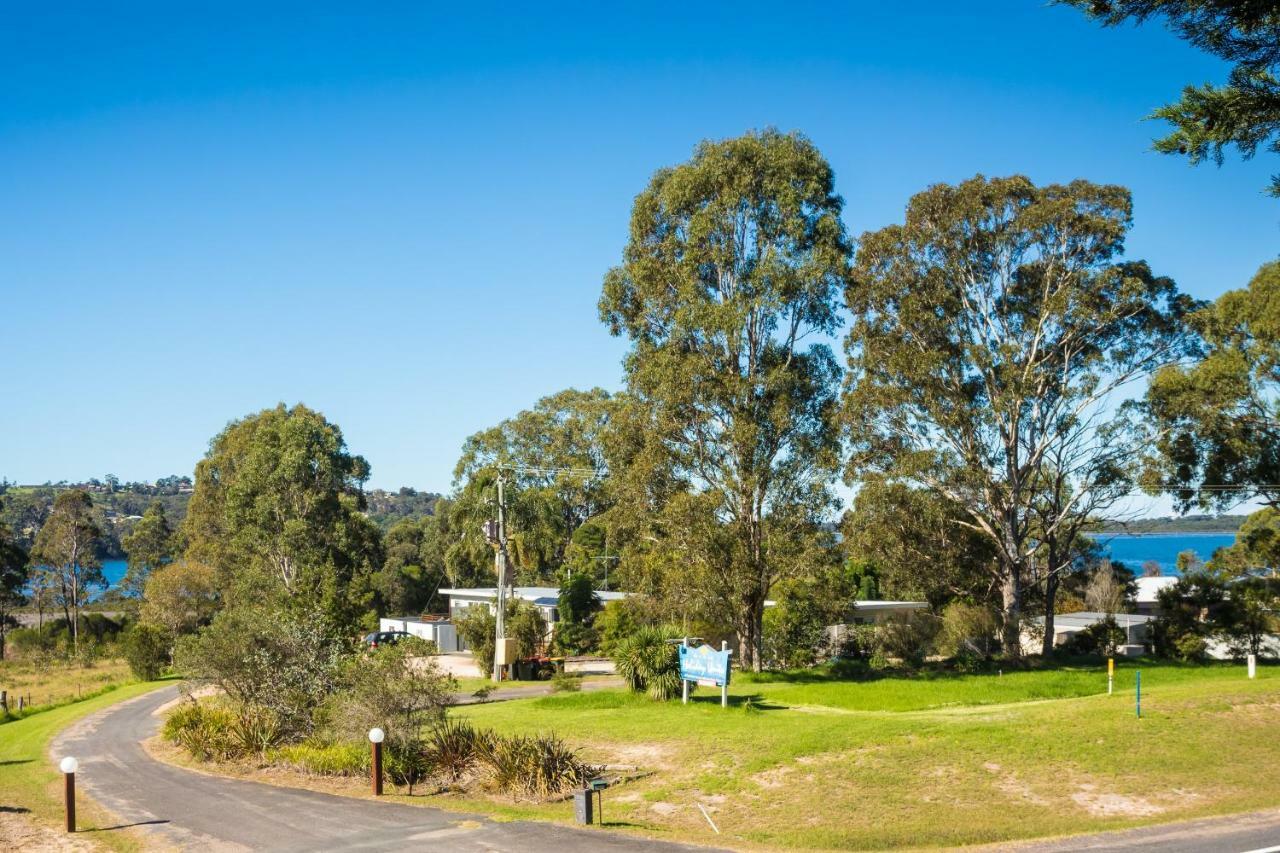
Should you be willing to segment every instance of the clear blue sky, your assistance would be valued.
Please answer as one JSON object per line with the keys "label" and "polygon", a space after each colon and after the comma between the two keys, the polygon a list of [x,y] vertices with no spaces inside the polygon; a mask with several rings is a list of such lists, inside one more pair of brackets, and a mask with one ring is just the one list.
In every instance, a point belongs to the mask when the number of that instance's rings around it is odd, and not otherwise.
{"label": "clear blue sky", "polygon": [[353,4],[208,4],[209,11],[123,4],[8,6],[0,36],[0,341],[5,358],[0,474],[24,483],[115,474],[130,480],[188,472],[226,421],[280,402],[307,402],[341,425],[351,448],[371,460],[374,486],[446,490],[463,438],[566,386],[619,388],[622,343],[607,336],[595,309],[602,274],[620,257],[632,199],[656,168],[685,160],[698,140],[772,125],[809,134],[834,166],[851,234],[899,220],[909,195],[933,182],[1021,171],[1040,183],[1081,177],[1131,186],[1137,209],[1129,250],[1200,298],[1240,285],[1280,248],[1280,204],[1260,194],[1274,161],[1192,168],[1148,149],[1160,126],[1140,119],[1188,83],[1222,79],[1223,68],[1157,26],[1102,31],[1071,9],[1010,1],[899,4],[544,4],[519,13],[500,6],[451,12],[384,6],[378,15],[352,13]]}

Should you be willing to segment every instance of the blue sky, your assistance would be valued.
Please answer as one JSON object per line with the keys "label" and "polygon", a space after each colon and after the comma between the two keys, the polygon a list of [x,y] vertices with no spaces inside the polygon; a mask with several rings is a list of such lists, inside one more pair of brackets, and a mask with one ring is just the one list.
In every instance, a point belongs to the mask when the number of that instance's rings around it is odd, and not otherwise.
{"label": "blue sky", "polygon": [[834,165],[851,234],[898,221],[909,195],[934,182],[1021,171],[1040,183],[1084,177],[1131,187],[1137,212],[1128,250],[1202,298],[1239,286],[1280,247],[1280,204],[1260,194],[1274,161],[1193,168],[1149,150],[1161,126],[1141,119],[1187,83],[1222,79],[1224,68],[1155,25],[1103,31],[1070,9],[1010,0],[986,3],[874,4],[547,4],[518,13],[502,6],[425,9],[421,3],[359,15],[351,4],[211,4],[203,11],[122,3],[9,8],[0,35],[0,341],[5,357],[0,475],[25,483],[115,474],[133,480],[189,471],[225,422],[279,402],[307,402],[341,425],[352,449],[371,460],[374,486],[446,490],[463,438],[566,386],[619,388],[623,343],[609,337],[595,309],[603,273],[620,258],[632,199],[656,168],[686,160],[697,141],[769,126],[806,132]]}

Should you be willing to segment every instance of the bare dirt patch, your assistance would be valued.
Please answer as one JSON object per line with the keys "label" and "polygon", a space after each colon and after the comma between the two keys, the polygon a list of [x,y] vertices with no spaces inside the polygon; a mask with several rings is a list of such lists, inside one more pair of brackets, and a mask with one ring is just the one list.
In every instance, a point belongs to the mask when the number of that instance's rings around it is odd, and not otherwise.
{"label": "bare dirt patch", "polygon": [[1102,791],[1093,783],[1081,783],[1071,798],[1077,805],[1096,817],[1147,817],[1165,812],[1166,808],[1143,798]]}
{"label": "bare dirt patch", "polygon": [[95,851],[101,849],[99,845],[82,836],[71,835],[37,822],[25,814],[7,809],[0,809],[0,850],[20,850],[26,853],[53,853],[53,851]]}

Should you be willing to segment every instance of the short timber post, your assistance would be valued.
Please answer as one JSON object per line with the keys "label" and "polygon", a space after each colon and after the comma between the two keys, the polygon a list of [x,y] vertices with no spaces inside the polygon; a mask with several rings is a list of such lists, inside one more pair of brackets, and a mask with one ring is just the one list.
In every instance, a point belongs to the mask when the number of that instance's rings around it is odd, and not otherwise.
{"label": "short timber post", "polygon": [[64,775],[65,825],[67,833],[76,833],[75,790],[75,773],[78,768],[78,761],[73,757],[67,756],[60,761],[59,768]]}
{"label": "short timber post", "polygon": [[382,743],[386,735],[381,728],[374,727],[367,733],[371,744],[372,755],[371,768],[371,783],[373,796],[381,796],[383,791]]}

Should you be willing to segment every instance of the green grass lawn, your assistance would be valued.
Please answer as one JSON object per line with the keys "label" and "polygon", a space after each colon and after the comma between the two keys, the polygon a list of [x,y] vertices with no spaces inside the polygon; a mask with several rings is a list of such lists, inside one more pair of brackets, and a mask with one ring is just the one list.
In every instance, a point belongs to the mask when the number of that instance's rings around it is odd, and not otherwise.
{"label": "green grass lawn", "polygon": [[[82,717],[108,706],[162,686],[160,682],[139,683],[135,682],[90,699],[63,706],[0,726],[0,802],[8,807],[27,810],[33,819],[60,826],[63,819],[61,775],[47,753],[49,742],[59,731]],[[109,816],[80,796],[78,801],[78,824],[86,832],[108,824]],[[133,836],[118,832],[92,834],[92,838],[115,849],[130,850],[139,849]]]}
{"label": "green grass lawn", "polygon": [[[1280,795],[1280,668],[1264,667],[1251,683],[1240,666],[1187,667],[1143,662],[1143,719],[1134,717],[1134,664],[1118,666],[1115,695],[1107,696],[1105,670],[1092,666],[996,675],[895,677],[864,681],[817,680],[798,674],[739,677],[732,688],[733,707],[720,709],[717,691],[703,690],[690,705],[656,703],[615,690],[551,696],[463,708],[454,712],[484,726],[512,732],[556,731],[594,761],[635,765],[649,774],[605,792],[605,817],[612,826],[677,840],[745,846],[833,849],[940,846],[1084,832],[1275,806]],[[560,804],[502,806],[503,816],[569,819],[571,806]],[[724,835],[715,836],[697,805],[705,807]]]}

